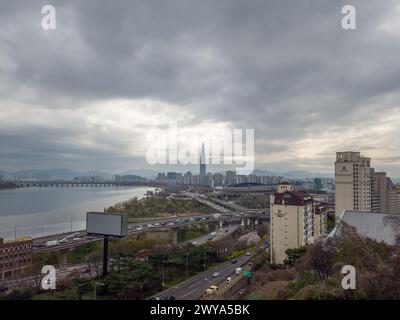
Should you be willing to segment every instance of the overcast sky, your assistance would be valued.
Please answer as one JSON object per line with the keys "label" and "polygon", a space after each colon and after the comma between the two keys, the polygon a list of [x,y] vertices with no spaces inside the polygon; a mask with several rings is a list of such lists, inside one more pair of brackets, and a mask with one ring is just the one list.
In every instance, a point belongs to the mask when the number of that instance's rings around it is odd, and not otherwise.
{"label": "overcast sky", "polygon": [[[177,120],[180,129],[196,132],[205,128],[255,129],[256,167],[275,171],[294,170],[332,172],[336,150],[358,150],[372,158],[372,165],[394,176],[400,176],[400,144],[399,140],[400,106],[400,4],[397,0],[347,1],[317,0],[245,0],[174,0],[118,1],[82,0],[12,1],[0,0],[0,170],[64,167],[79,170],[101,170],[115,172],[131,169],[150,168],[145,159],[149,130],[166,127],[170,121]],[[347,4],[355,5],[357,12],[357,30],[343,30],[341,26],[341,7]],[[44,30],[41,25],[41,7],[50,3],[56,7],[57,30]]]}

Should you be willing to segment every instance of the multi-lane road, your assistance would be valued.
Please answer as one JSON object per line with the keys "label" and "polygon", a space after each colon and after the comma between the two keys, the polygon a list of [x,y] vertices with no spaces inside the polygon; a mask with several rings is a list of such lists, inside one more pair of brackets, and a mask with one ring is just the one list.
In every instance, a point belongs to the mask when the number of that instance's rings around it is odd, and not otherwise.
{"label": "multi-lane road", "polygon": [[[234,208],[223,201],[213,202],[209,201],[207,197],[197,194],[187,192],[185,195],[216,210],[220,214],[208,214],[192,216],[185,216],[156,219],[145,222],[143,221],[129,224],[128,229],[128,234],[133,235],[148,232],[165,230],[169,228],[177,228],[202,223],[213,222],[220,223],[224,221],[229,223],[222,228],[216,230],[212,241],[220,239],[232,233],[238,228],[241,221],[248,217],[257,217],[268,220],[269,214],[263,214],[262,210],[247,210],[238,211],[243,208],[239,206]],[[228,277],[233,279],[237,276],[235,273],[236,268],[244,266],[249,262],[251,256],[243,255],[235,259],[233,264],[231,261],[222,264],[214,269],[207,271],[163,292],[158,295],[161,300],[172,296],[176,299],[181,299],[186,300],[197,299],[212,285],[225,285]],[[89,235],[84,231],[73,232],[57,235],[53,235],[34,239],[34,252],[42,252],[66,250],[88,243],[95,241],[99,241],[103,238]],[[58,277],[62,278],[75,271],[82,272],[83,265],[77,265],[58,270]],[[190,241],[198,246],[211,240],[209,234]],[[35,277],[23,278],[34,285]],[[16,285],[21,279],[11,281],[10,286]],[[54,245],[46,245],[49,241],[53,241]],[[227,210],[227,206],[229,208],[234,211]]]}
{"label": "multi-lane road", "polygon": [[[167,299],[186,300],[195,300],[200,298],[210,286],[215,285],[221,287],[225,285],[228,277],[232,277],[232,282],[237,275],[235,272],[236,268],[246,266],[252,257],[252,255],[243,254],[235,259],[226,262],[217,267],[205,272],[162,292],[154,296],[158,299],[163,300]],[[216,272],[219,276],[213,276]]]}
{"label": "multi-lane road", "polygon": [[[179,217],[175,217],[153,220],[149,222],[133,223],[128,225],[128,234],[132,235],[144,232],[158,231],[163,229],[184,226],[212,221],[231,221],[239,220],[244,217],[259,215],[262,218],[268,218],[269,215],[262,214],[263,210],[253,210],[244,208],[233,203],[217,199],[210,199],[206,196],[201,194],[189,192],[183,192],[184,195],[219,212],[220,217],[216,218],[213,214],[209,214],[193,216]],[[65,250],[76,247],[83,244],[101,240],[101,238],[88,235],[85,231],[80,231],[73,233],[68,233],[60,235],[53,235],[34,239],[34,252],[45,252],[61,250]],[[46,245],[48,241],[53,241],[53,245]]]}
{"label": "multi-lane road", "polygon": [[[258,212],[251,211],[247,212],[237,212],[221,213],[219,216],[214,214],[209,214],[193,216],[186,216],[166,218],[150,221],[152,222],[131,223],[128,227],[128,234],[131,235],[139,234],[144,232],[161,231],[170,228],[177,228],[187,226],[194,224],[205,223],[213,221],[219,223],[223,221],[230,223],[240,223],[243,218],[256,216],[262,219],[268,219],[268,217]],[[34,239],[34,252],[45,252],[63,250],[73,248],[88,243],[101,240],[101,237],[92,236],[87,234],[86,231],[80,231],[78,232],[59,235],[55,235]],[[52,245],[45,245],[49,241],[54,241],[54,240],[58,241]]]}
{"label": "multi-lane road", "polygon": [[206,234],[197,238],[193,239],[187,242],[193,243],[192,244],[197,246],[202,245],[209,241],[216,241],[226,237],[230,235],[238,229],[240,225],[230,225],[225,227],[217,229],[214,232],[210,234]]}

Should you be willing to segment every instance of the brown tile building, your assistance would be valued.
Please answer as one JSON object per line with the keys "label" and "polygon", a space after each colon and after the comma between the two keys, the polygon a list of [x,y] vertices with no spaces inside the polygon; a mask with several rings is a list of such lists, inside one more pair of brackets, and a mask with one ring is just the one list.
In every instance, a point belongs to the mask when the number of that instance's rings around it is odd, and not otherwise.
{"label": "brown tile building", "polygon": [[20,238],[14,241],[5,241],[0,237],[0,279],[3,279],[23,274],[24,270],[29,267],[32,263],[32,259],[33,239],[24,237],[26,238]]}

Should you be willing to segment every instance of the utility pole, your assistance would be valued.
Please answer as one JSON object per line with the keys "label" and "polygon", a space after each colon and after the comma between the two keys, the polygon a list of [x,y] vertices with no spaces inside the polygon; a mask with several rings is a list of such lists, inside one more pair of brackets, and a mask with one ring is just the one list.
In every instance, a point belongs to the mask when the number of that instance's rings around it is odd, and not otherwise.
{"label": "utility pole", "polygon": [[107,235],[104,236],[103,249],[103,271],[102,276],[105,277],[107,276],[108,270],[108,240],[109,240]]}
{"label": "utility pole", "polygon": [[186,278],[187,280],[189,276],[188,275],[188,258],[189,254],[186,254]]}
{"label": "utility pole", "polygon": [[162,274],[162,285],[164,288],[165,284],[165,262],[163,259],[162,264],[162,269],[163,267]]}

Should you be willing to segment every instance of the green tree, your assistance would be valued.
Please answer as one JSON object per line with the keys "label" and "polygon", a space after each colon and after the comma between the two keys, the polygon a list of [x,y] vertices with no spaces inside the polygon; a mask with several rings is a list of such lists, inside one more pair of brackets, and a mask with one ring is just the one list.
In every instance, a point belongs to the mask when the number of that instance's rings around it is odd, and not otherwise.
{"label": "green tree", "polygon": [[287,257],[284,261],[284,264],[290,266],[294,266],[295,263],[297,259],[298,259],[304,255],[306,251],[306,247],[305,246],[301,246],[303,247],[297,248],[287,249],[286,252]]}

